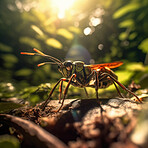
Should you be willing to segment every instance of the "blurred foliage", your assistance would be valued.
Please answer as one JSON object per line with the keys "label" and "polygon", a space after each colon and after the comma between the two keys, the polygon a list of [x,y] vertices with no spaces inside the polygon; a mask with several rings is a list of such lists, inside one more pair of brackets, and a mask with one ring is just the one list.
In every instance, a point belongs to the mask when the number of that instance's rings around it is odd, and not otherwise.
{"label": "blurred foliage", "polygon": [[24,105],[17,103],[9,102],[5,103],[7,102],[0,102],[0,113],[9,113],[10,111],[24,106]]}
{"label": "blurred foliage", "polygon": [[12,83],[6,83],[2,82],[1,84],[0,82],[0,99],[3,98],[10,98],[14,96],[16,90],[15,89],[15,88]]}
{"label": "blurred foliage", "polygon": [[[52,87],[58,79],[62,77],[58,70],[57,66],[46,65],[37,69],[37,64],[47,60],[40,57],[32,57],[20,55],[20,51],[25,51],[32,52],[32,48],[37,48],[42,51],[63,61],[67,56],[67,52],[72,54],[77,51],[72,47],[81,47],[90,53],[92,59],[88,62],[95,63],[101,63],[117,61],[123,61],[125,64],[117,69],[116,73],[119,77],[119,81],[127,85],[133,80],[141,84],[142,88],[148,88],[148,69],[144,64],[148,63],[146,56],[148,57],[148,32],[147,28],[148,20],[148,1],[146,0],[141,1],[139,0],[124,1],[108,0],[104,1],[100,0],[76,0],[71,7],[66,9],[61,14],[60,12],[66,5],[59,8],[54,6],[52,0],[16,0],[12,1],[8,0],[0,0],[0,30],[1,34],[0,39],[0,89],[0,98],[7,98],[16,97],[22,99],[31,101],[33,105],[37,102],[45,99],[51,88],[45,89],[41,89],[41,84],[49,83]],[[75,94],[79,96],[82,89],[77,89],[72,86],[69,91],[70,95]],[[85,57],[84,50],[77,49],[80,55],[75,58],[81,58]],[[10,91],[8,84],[15,84],[15,89]],[[56,92],[54,98],[58,98]],[[113,85],[109,89],[113,90]],[[42,91],[38,91],[39,87]],[[91,89],[87,89],[91,93]]]}
{"label": "blurred foliage", "polygon": [[[0,113],[5,113],[17,108],[21,107],[25,105],[35,105],[35,104],[44,100],[47,98],[48,94],[51,89],[51,85],[52,84],[48,83],[41,84],[37,86],[33,86],[27,87],[18,91],[12,84],[13,83],[2,83],[4,82],[0,83]],[[54,95],[53,96],[54,98]]]}
{"label": "blurred foliage", "polygon": [[2,135],[4,136],[0,136],[0,147],[3,148],[20,148],[20,143],[18,139],[13,136],[7,135]]}

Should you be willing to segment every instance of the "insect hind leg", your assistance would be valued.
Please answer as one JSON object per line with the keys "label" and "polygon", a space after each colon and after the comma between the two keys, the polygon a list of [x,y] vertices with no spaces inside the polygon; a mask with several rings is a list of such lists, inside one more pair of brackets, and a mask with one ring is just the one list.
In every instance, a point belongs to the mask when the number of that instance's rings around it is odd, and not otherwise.
{"label": "insect hind leg", "polygon": [[121,93],[115,82],[112,80],[113,83],[117,91],[119,96],[122,98],[124,98],[124,97]]}
{"label": "insect hind leg", "polygon": [[95,81],[96,79],[95,84],[96,98],[100,108],[101,114],[102,116],[102,112],[105,111],[102,107],[99,99],[98,93],[99,83],[99,79],[98,78],[99,72],[95,71],[94,70],[95,76]]}
{"label": "insect hind leg", "polygon": [[[106,75],[110,77],[112,80],[113,81],[117,83],[123,90],[125,90],[131,94],[136,97],[136,99],[140,102],[138,103],[142,103],[142,102],[135,93],[134,93],[128,89],[122,84],[111,75],[107,73],[102,73],[102,75]],[[116,88],[116,85],[115,86]],[[117,89],[117,91],[118,91],[118,90]]]}
{"label": "insect hind leg", "polygon": [[73,74],[70,78],[66,87],[64,91],[62,101],[60,106],[57,111],[56,109],[54,112],[59,112],[62,108],[64,104],[64,101],[66,97],[68,90],[74,76],[75,78],[76,74]]}

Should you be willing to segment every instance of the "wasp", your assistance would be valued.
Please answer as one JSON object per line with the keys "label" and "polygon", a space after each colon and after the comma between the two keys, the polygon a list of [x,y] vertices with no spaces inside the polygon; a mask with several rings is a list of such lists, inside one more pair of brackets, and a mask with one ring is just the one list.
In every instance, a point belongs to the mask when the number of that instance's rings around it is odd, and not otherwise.
{"label": "wasp", "polygon": [[[137,100],[141,103],[142,103],[140,99],[139,99],[137,95],[128,89],[122,84],[118,81],[118,77],[117,76],[111,69],[116,68],[122,65],[124,63],[120,61],[109,63],[97,64],[91,65],[87,65],[82,61],[73,61],[73,62],[69,60],[63,62],[56,58],[49,55],[45,54],[39,50],[38,50],[34,48],[33,50],[36,52],[31,53],[25,52],[21,52],[21,54],[30,55],[35,55],[45,57],[51,60],[53,62],[46,62],[38,64],[38,66],[41,66],[47,64],[57,64],[59,72],[62,73],[63,77],[64,78],[59,79],[59,80],[52,89],[49,94],[48,97],[44,103],[42,104],[41,109],[44,110],[50,100],[51,97],[54,91],[59,84],[59,102],[61,102],[61,104],[59,108],[56,112],[60,111],[63,106],[64,102],[65,99],[70,85],[76,86],[77,87],[84,88],[85,91],[87,96],[88,96],[88,94],[86,90],[86,87],[90,87],[95,88],[96,98],[100,107],[102,114],[103,109],[99,100],[98,89],[106,88],[113,84],[114,84],[119,96],[123,98],[123,97],[118,87],[117,88],[117,84],[124,90],[125,90],[131,94],[136,97]],[[67,84],[64,90],[65,91],[62,91],[63,86],[63,82],[67,82]]]}

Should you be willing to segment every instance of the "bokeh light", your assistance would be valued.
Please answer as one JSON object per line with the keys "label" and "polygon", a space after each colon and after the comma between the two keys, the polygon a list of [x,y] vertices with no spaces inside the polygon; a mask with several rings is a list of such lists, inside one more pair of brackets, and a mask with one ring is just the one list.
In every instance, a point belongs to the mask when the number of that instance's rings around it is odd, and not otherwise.
{"label": "bokeh light", "polygon": [[84,30],[84,34],[87,35],[91,34],[92,31],[90,27],[86,27]]}

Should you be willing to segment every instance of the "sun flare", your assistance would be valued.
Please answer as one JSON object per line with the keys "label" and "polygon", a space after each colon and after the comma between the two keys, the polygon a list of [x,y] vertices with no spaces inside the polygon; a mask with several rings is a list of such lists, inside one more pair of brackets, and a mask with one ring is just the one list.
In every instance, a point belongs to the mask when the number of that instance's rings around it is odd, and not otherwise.
{"label": "sun flare", "polygon": [[58,13],[58,17],[62,19],[63,17],[64,19],[66,10],[70,9],[76,0],[51,0],[51,4],[52,4],[54,8],[56,8],[58,12],[56,13]]}

